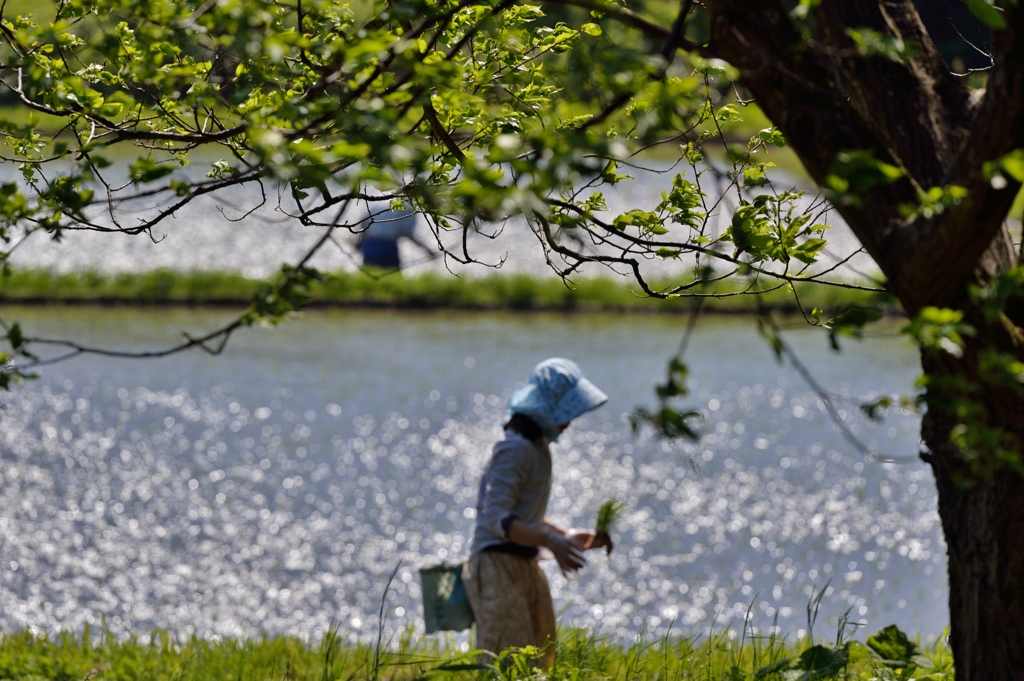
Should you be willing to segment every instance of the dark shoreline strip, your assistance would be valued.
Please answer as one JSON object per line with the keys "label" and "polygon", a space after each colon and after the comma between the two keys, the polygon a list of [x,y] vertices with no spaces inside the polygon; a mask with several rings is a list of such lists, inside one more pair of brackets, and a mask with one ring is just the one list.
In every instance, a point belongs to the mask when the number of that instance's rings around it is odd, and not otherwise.
{"label": "dark shoreline strip", "polygon": [[[308,309],[371,309],[420,311],[441,310],[534,312],[689,314],[694,298],[658,299],[635,295],[628,279],[583,279],[571,290],[558,280],[517,275],[498,275],[477,279],[428,273],[409,277],[395,276],[374,277],[361,273],[332,273],[324,282],[313,285]],[[247,308],[262,281],[227,272],[178,272],[164,269],[141,273],[108,275],[93,272],[56,274],[46,271],[17,271],[0,280],[0,304],[33,306],[168,307]],[[902,311],[892,298],[884,294],[816,285],[798,285],[799,298],[806,311],[817,308],[827,311],[850,305],[879,307],[887,316],[902,316]],[[781,314],[796,315],[801,313],[792,294],[780,289],[766,294],[704,298],[703,311],[717,315],[754,315],[763,307]]]}
{"label": "dark shoreline strip", "polygon": [[[584,304],[569,306],[480,304],[465,303],[443,304],[408,302],[346,301],[312,300],[301,309],[314,310],[354,310],[428,312],[454,311],[477,312],[601,314],[660,315],[670,316],[688,314],[690,310],[678,305],[660,310],[642,307],[599,306]],[[106,297],[85,299],[37,297],[25,298],[10,298],[0,295],[0,304],[29,307],[124,308],[245,309],[251,300],[231,299],[178,300],[164,299],[137,299]],[[753,316],[764,310],[788,316],[798,316],[802,313],[796,305],[767,304],[758,309],[757,305],[720,307],[711,302],[705,302],[702,314],[730,317]],[[906,316],[897,307],[881,307],[884,316],[893,318]]]}

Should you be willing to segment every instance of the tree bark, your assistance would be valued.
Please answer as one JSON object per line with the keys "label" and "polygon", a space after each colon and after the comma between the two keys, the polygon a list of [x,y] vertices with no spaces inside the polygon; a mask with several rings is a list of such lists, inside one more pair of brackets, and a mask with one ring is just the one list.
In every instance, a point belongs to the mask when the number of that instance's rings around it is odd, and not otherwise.
{"label": "tree bark", "polygon": [[[1000,353],[1024,362],[1024,313],[1008,308],[996,321],[979,309],[969,293],[1018,263],[1004,220],[1020,185],[993,186],[983,172],[984,165],[1024,143],[1024,7],[1005,12],[1007,27],[996,34],[996,66],[980,101],[948,73],[909,0],[823,2],[813,14],[812,39],[797,29],[785,3],[767,0],[755,10],[740,0],[707,0],[712,29],[708,51],[734,65],[759,105],[784,134],[815,181],[823,186],[840,151],[860,149],[905,171],[900,181],[870,188],[855,202],[836,207],[886,277],[886,285],[913,318],[925,306],[959,309],[976,330],[961,356],[923,349],[922,366],[929,383],[922,434],[938,487],[938,508],[948,548],[951,642],[958,680],[981,681],[1024,678],[1024,481],[1019,462],[1001,459],[1000,446],[967,448],[952,436],[956,428],[971,428],[973,434],[998,433],[1017,457],[1024,457],[1024,386],[1001,383],[983,369],[986,353]],[[914,48],[915,56],[900,62],[857,55],[845,31],[864,27],[902,39]],[[915,203],[921,190],[954,184],[968,188],[970,200],[937,216],[901,218],[900,204]],[[960,409],[966,402],[979,409],[967,415]]]}
{"label": "tree bark", "polygon": [[[930,407],[924,418],[922,436],[929,448],[938,491],[938,508],[947,545],[949,582],[950,638],[958,679],[962,681],[991,681],[1021,678],[1024,671],[1024,477],[1013,471],[998,471],[990,476],[974,477],[962,459],[962,454],[950,439],[950,431],[959,424],[957,418]],[[1024,420],[1024,406],[1018,398],[1002,404],[992,423],[1020,433]],[[922,361],[929,376],[944,374],[941,363],[925,355]]]}

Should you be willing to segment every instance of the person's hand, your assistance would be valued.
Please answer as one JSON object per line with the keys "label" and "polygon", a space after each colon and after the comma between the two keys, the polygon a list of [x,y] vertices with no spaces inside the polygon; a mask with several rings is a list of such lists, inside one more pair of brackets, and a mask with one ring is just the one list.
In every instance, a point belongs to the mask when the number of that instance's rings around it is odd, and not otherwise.
{"label": "person's hand", "polygon": [[581,531],[570,534],[570,537],[585,550],[589,550],[601,548],[605,548],[607,554],[610,554],[613,547],[613,543],[609,534],[604,532],[598,533],[587,531]]}
{"label": "person's hand", "polygon": [[587,564],[583,553],[583,547],[572,538],[553,532],[548,532],[546,546],[554,555],[559,567],[563,574],[577,571]]}
{"label": "person's hand", "polygon": [[592,545],[595,540],[595,535],[593,532],[585,531],[575,531],[567,534],[574,541],[585,551],[595,548]]}

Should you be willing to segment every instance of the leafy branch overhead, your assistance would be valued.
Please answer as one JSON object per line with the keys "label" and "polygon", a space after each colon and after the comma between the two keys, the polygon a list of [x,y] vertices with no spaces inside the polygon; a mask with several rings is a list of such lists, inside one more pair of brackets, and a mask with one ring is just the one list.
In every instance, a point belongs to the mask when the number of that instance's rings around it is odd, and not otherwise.
{"label": "leafy branch overhead", "polygon": [[[284,263],[278,280],[267,282],[244,313],[213,337],[189,341],[161,352],[199,346],[217,352],[235,328],[276,321],[306,304],[311,283],[328,278],[309,264],[316,252],[336,242],[335,233],[364,231],[368,213],[400,204],[425,214],[439,249],[451,263],[478,263],[471,236],[489,236],[510,218],[522,217],[554,271],[568,280],[591,263],[633,276],[641,293],[656,297],[749,295],[785,287],[820,284],[879,290],[876,282],[854,283],[836,274],[850,254],[829,253],[831,215],[838,209],[882,267],[890,266],[875,237],[858,232],[860,221],[887,224],[872,213],[883,198],[899,206],[900,226],[888,238],[895,244],[916,225],[933,230],[977,207],[981,192],[1014,188],[1022,177],[1021,150],[1006,146],[983,161],[978,173],[939,175],[904,150],[889,129],[844,131],[829,149],[807,150],[808,140],[785,116],[774,116],[795,138],[764,122],[761,110],[777,114],[784,83],[767,94],[748,75],[749,63],[707,24],[719,7],[683,3],[668,32],[658,21],[605,2],[367,2],[353,4],[308,0],[289,5],[250,0],[229,3],[109,0],[64,0],[39,8],[9,2],[0,21],[0,88],[15,105],[0,122],[5,138],[4,161],[18,165],[21,179],[0,184],[0,260],[6,261],[25,239],[58,238],[78,229],[157,238],[189,204],[249,197],[243,216],[267,206],[310,229],[310,249],[302,263]],[[804,69],[832,57],[853,71],[881,61],[896,70],[932,57],[919,41],[870,25],[831,26],[836,19],[815,2],[772,20],[780,41],[792,30],[819,31],[837,45],[833,54],[805,36]],[[658,393],[659,407],[636,414],[670,436],[694,437],[695,411],[681,410],[686,366],[677,357]],[[815,318],[837,349],[839,336],[857,336],[878,312],[858,307]],[[772,159],[796,147],[821,193],[790,187]],[[608,191],[655,180],[665,187],[650,205],[609,206]],[[43,339],[25,338],[13,348],[5,377],[25,373],[40,360],[28,350]],[[957,348],[961,336],[939,335],[916,322],[907,328],[923,347]],[[680,263],[677,283],[653,288],[649,266],[667,260]],[[1000,27],[1004,15],[982,1],[970,9],[989,26]],[[927,316],[934,306],[918,304],[914,287],[903,299],[911,313]],[[901,295],[899,278],[888,278],[886,287]],[[818,117],[836,105],[819,101]],[[96,350],[70,346],[72,354]],[[651,12],[670,11],[654,2]]]}
{"label": "leafy branch overhead", "polygon": [[[825,247],[828,206],[797,191],[776,192],[771,185],[769,152],[787,144],[774,126],[743,137],[745,110],[728,92],[736,72],[697,49],[667,59],[653,56],[645,44],[660,29],[613,5],[591,12],[508,2],[383,2],[348,5],[325,0],[302,0],[291,7],[250,0],[232,3],[107,0],[66,0],[42,8],[6,3],[0,25],[0,88],[16,108],[0,110],[0,127],[6,138],[2,161],[18,165],[21,180],[0,185],[0,261],[27,239],[54,238],[81,230],[159,238],[190,203],[248,200],[243,216],[267,206],[309,228],[315,250],[331,244],[321,230],[358,233],[367,227],[367,214],[398,201],[426,215],[439,249],[454,263],[478,263],[469,235],[493,233],[492,223],[524,216],[555,271],[566,278],[591,261],[635,277],[643,293],[655,296],[715,295],[713,281],[737,273],[751,279],[743,294],[772,289],[772,281],[819,281],[850,287],[817,263]],[[305,301],[303,282],[325,275],[292,263],[283,286],[270,282],[232,329],[300,309]],[[635,181],[637,174],[665,178],[666,188],[658,204],[615,212],[605,202],[602,188]],[[666,289],[651,288],[646,274],[648,263],[685,257],[694,265],[692,278]],[[656,151],[658,162],[635,156],[640,150]],[[34,363],[15,348],[21,367]],[[671,429],[687,433],[682,420]]]}

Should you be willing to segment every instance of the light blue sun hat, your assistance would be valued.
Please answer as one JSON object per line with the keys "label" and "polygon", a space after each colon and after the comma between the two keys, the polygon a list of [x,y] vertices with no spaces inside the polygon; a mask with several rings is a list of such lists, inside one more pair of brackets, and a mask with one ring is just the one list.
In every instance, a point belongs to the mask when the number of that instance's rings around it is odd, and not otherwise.
{"label": "light blue sun hat", "polygon": [[608,396],[585,377],[579,367],[572,361],[561,358],[550,358],[538,364],[530,373],[527,384],[514,392],[509,403],[509,414],[521,414],[530,418],[539,426],[549,441],[556,441],[560,433],[560,428],[579,416],[598,407],[608,400]]}

